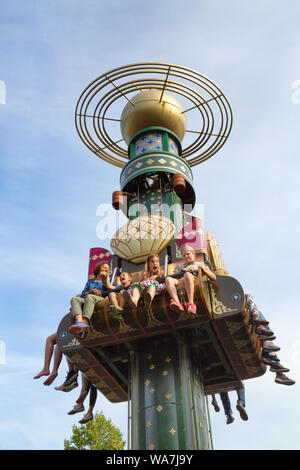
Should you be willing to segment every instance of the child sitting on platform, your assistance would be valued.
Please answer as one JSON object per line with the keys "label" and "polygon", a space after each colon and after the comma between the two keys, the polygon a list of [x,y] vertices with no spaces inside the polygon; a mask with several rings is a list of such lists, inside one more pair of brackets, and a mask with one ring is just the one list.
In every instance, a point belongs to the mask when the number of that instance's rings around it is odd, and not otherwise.
{"label": "child sitting on platform", "polygon": [[94,272],[95,279],[88,280],[81,294],[71,299],[71,306],[73,315],[75,319],[75,323],[68,329],[74,336],[79,335],[85,332],[89,329],[89,322],[93,314],[95,306],[103,300],[102,293],[105,290],[114,289],[109,280],[109,265],[105,260],[96,265]]}
{"label": "child sitting on platform", "polygon": [[133,287],[132,292],[124,291],[123,296],[125,300],[126,304],[136,308],[141,295],[143,295],[145,307],[148,311],[150,307],[153,299],[156,294],[160,294],[165,288],[165,285],[155,280],[164,275],[163,270],[160,266],[159,255],[153,254],[148,256],[145,266],[145,270],[141,277],[140,282],[134,283]]}
{"label": "child sitting on platform", "polygon": [[174,271],[174,274],[177,274],[176,278],[167,276],[165,280],[166,286],[168,293],[171,298],[170,305],[170,309],[177,313],[181,313],[184,312],[184,308],[180,303],[177,292],[177,287],[179,282],[178,278],[182,277],[187,295],[188,299],[188,303],[186,305],[188,313],[196,315],[197,311],[197,307],[194,303],[194,281],[200,272],[201,270],[212,280],[216,280],[216,277],[212,270],[207,264],[204,253],[200,253],[200,257],[199,261],[195,261],[196,254],[193,248],[188,246],[183,246],[181,249],[181,253],[184,260],[183,264],[177,266]]}
{"label": "child sitting on platform", "polygon": [[135,285],[131,284],[132,280],[132,276],[127,272],[122,272],[119,277],[121,285],[115,287],[113,291],[109,292],[108,296],[109,298],[110,304],[108,308],[109,313],[114,316],[118,317],[122,314],[125,305],[125,301],[123,293],[126,291],[130,293],[132,292],[134,286]]}

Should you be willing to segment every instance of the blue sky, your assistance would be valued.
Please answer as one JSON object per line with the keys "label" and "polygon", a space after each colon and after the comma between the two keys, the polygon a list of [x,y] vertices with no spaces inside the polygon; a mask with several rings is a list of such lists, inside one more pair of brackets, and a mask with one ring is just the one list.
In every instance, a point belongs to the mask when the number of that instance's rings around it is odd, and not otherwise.
{"label": "blue sky", "polygon": [[[299,449],[298,424],[300,416],[298,401],[300,350],[298,286],[299,282],[299,139],[300,107],[293,99],[293,83],[300,79],[299,26],[299,3],[294,0],[284,3],[278,0],[228,1],[155,0],[147,4],[133,0],[124,1],[69,0],[25,1],[12,0],[1,5],[0,28],[0,79],[6,86],[6,104],[0,104],[0,211],[1,298],[2,325],[0,339],[6,348],[6,362],[0,365],[0,449],[63,449],[63,439],[70,437],[72,425],[81,418],[67,416],[77,397],[77,390],[65,395],[32,379],[42,366],[45,338],[56,329],[61,317],[68,311],[70,298],[80,290],[86,281],[89,249],[94,246],[109,246],[109,242],[100,243],[96,235],[97,207],[102,203],[110,203],[111,193],[119,188],[120,170],[100,160],[80,143],[74,124],[74,112],[77,100],[85,87],[104,72],[122,65],[145,61],[161,61],[190,67],[209,77],[220,86],[230,101],[234,117],[232,133],[227,143],[215,157],[193,169],[197,200],[205,209],[205,229],[214,233],[221,246],[226,267],[254,297],[276,333],[282,363],[291,369],[289,376],[297,381],[293,388],[274,384],[275,375],[268,371],[263,377],[245,383],[249,422],[243,422],[235,411],[235,423],[226,427],[224,414],[211,412],[215,449]],[[99,395],[96,408],[105,412],[127,437],[127,404],[113,405]],[[61,383],[65,375],[65,362],[53,386]],[[232,402],[235,406],[235,395],[232,391]]]}

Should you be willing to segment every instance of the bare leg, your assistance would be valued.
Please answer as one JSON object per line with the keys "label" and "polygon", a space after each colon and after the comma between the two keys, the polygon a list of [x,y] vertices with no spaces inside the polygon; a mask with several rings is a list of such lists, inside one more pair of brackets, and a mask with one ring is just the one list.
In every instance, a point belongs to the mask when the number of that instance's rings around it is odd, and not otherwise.
{"label": "bare leg", "polygon": [[118,295],[117,302],[118,300],[118,305],[122,308],[124,308],[125,304],[125,300],[123,295],[123,291],[121,291]]}
{"label": "bare leg", "polygon": [[69,358],[66,358],[69,370],[69,371],[73,371],[77,372],[77,369],[74,365],[70,360]]}
{"label": "bare leg", "polygon": [[136,287],[134,287],[131,295],[128,291],[124,290],[123,294],[125,301],[126,305],[128,303],[129,305],[132,304],[132,306],[137,307],[137,304],[141,294],[140,295],[140,290]]}
{"label": "bare leg", "polygon": [[89,380],[87,379],[85,375],[81,374],[82,384],[81,391],[80,395],[76,401],[77,404],[82,405],[83,405],[84,402],[89,392],[89,388],[90,388],[89,384],[90,384]]}
{"label": "bare leg", "polygon": [[35,376],[34,379],[38,379],[42,376],[46,376],[50,374],[50,365],[51,359],[53,352],[54,346],[56,343],[56,334],[54,333],[49,336],[46,340],[45,351],[44,360],[44,364],[43,368],[40,373]]}
{"label": "bare leg", "polygon": [[[77,369],[73,364],[68,358],[66,358],[67,360],[68,365],[69,373],[72,371],[74,371],[75,374],[77,371]],[[55,390],[62,391],[64,390],[65,386],[65,381],[61,386],[55,387]]]}
{"label": "bare leg", "polygon": [[185,289],[187,294],[189,304],[190,303],[194,303],[194,277],[192,273],[186,272],[183,278],[184,282]]}
{"label": "bare leg", "polygon": [[174,279],[175,278],[166,277],[165,282],[166,288],[171,299],[172,299],[177,302],[179,302],[179,298],[178,298],[176,286],[178,285],[178,280]]}
{"label": "bare leg", "polygon": [[113,292],[111,292],[108,297],[109,297],[109,300],[112,305],[117,306],[118,306],[118,300],[117,295]]}
{"label": "bare leg", "polygon": [[146,293],[150,295],[151,299],[152,301],[156,293],[156,290],[154,286],[151,286],[147,288]]}
{"label": "bare leg", "polygon": [[134,288],[132,292],[132,296],[133,302],[134,302],[136,306],[138,302],[141,294],[139,289],[138,288]]}
{"label": "bare leg", "polygon": [[77,400],[76,399],[76,404],[73,408],[73,409],[67,414],[72,415],[79,412],[84,411],[84,402],[88,394],[90,386],[90,383],[84,374],[81,374],[82,382],[81,392]]}
{"label": "bare leg", "polygon": [[154,286],[149,286],[145,291],[143,299],[144,299],[144,304],[147,311],[149,311],[152,301],[156,293],[156,290]]}
{"label": "bare leg", "polygon": [[80,424],[84,424],[93,419],[93,410],[96,402],[97,396],[97,388],[93,385],[92,384],[90,388],[90,392],[89,407],[87,412],[84,416],[79,422]]}
{"label": "bare leg", "polygon": [[54,363],[52,371],[49,377],[48,378],[44,383],[44,385],[50,385],[56,378],[58,374],[58,370],[62,359],[62,353],[56,344],[54,355]]}

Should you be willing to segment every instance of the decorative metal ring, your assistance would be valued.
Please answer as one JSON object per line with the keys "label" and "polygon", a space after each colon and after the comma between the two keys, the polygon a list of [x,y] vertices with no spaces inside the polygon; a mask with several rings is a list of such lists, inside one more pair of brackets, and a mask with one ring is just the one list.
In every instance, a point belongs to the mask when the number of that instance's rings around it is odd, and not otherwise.
{"label": "decorative metal ring", "polygon": [[[182,98],[191,104],[183,112],[188,116],[191,111],[198,111],[198,117],[193,119],[193,125],[197,126],[197,130],[187,129],[182,144],[183,149],[182,154],[191,167],[199,164],[212,157],[225,143],[231,131],[232,125],[232,110],[226,97],[217,85],[203,75],[186,67],[162,63],[152,63],[148,62],[128,65],[113,69],[97,78],[85,88],[78,101],[75,112],[75,125],[80,138],[87,147],[100,158],[118,167],[123,167],[128,160],[128,150],[124,140],[116,137],[120,130],[112,128],[122,121],[118,118],[109,114],[113,105],[118,104],[117,100],[124,100],[124,106],[137,91],[143,91],[153,89],[169,92],[179,99]],[[186,135],[195,135],[195,140],[185,145]]]}

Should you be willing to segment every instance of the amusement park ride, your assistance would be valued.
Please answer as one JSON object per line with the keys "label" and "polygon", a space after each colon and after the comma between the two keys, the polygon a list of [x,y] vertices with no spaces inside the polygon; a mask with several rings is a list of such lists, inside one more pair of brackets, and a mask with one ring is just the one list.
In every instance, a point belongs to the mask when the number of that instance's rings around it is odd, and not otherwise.
{"label": "amusement park ride", "polygon": [[[130,436],[129,448],[143,450],[210,449],[212,444],[207,395],[243,388],[241,381],[264,375],[266,367],[262,360],[262,345],[251,322],[243,288],[225,269],[220,248],[213,234],[204,232],[201,221],[191,215],[196,202],[195,190],[191,168],[212,157],[224,145],[231,131],[232,113],[228,101],[221,90],[207,77],[185,67],[161,63],[138,63],[114,69],[94,80],[83,92],[78,101],[75,114],[76,129],[84,144],[101,159],[121,168],[120,191],[113,192],[113,208],[122,211],[130,220],[115,233],[111,241],[112,254],[107,250],[94,248],[90,250],[89,278],[92,278],[94,267],[101,260],[109,260],[113,279],[122,271],[131,273],[134,281],[138,281],[148,256],[153,253],[158,254],[165,273],[171,275],[175,266],[182,262],[180,246],[186,243],[198,253],[205,252],[216,275],[216,280],[212,282],[205,273],[195,278],[195,293],[196,315],[189,315],[186,310],[180,315],[169,308],[169,297],[166,291],[155,297],[150,308],[146,308],[142,297],[136,309],[127,305],[120,319],[109,314],[107,297],[96,306],[89,329],[84,338],[73,336],[68,329],[73,318],[68,313],[60,322],[57,333],[57,346],[87,377],[107,399],[114,403],[128,401]],[[183,306],[186,293],[180,282],[177,290]],[[186,129],[189,117],[199,127],[195,130]],[[119,122],[122,136],[116,135]],[[192,139],[184,146],[187,135]]]}

